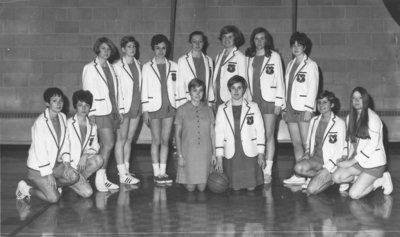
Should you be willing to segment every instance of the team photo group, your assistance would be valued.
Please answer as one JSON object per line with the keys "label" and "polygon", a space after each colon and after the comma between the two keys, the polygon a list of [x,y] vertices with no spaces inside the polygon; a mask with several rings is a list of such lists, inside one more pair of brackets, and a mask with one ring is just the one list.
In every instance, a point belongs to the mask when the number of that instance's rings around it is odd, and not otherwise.
{"label": "team photo group", "polygon": [[[131,35],[124,36],[119,43],[119,47],[106,37],[98,38],[93,47],[95,59],[83,66],[82,89],[74,92],[71,101],[76,113],[68,119],[63,112],[65,96],[59,88],[47,88],[43,94],[45,109],[36,120],[31,129],[32,142],[28,153],[26,174],[17,185],[16,196],[19,200],[35,197],[50,203],[58,202],[62,194],[62,187],[68,187],[84,198],[90,197],[94,191],[103,192],[119,189],[119,184],[136,185],[142,181],[130,171],[132,142],[142,122],[151,129],[150,153],[155,185],[181,184],[189,191],[205,191],[210,173],[223,173],[227,178],[229,188],[235,191],[244,189],[250,191],[263,184],[273,182],[272,168],[279,160],[275,159],[276,137],[275,132],[280,118],[286,122],[293,148],[295,163],[291,176],[282,181],[288,185],[300,185],[308,194],[318,194],[336,183],[339,191],[354,199],[358,199],[381,187],[384,195],[390,195],[394,189],[388,168],[383,139],[383,124],[377,113],[371,109],[372,102],[367,90],[357,84],[347,98],[337,98],[329,88],[319,89],[320,75],[317,63],[310,56],[312,42],[305,33],[294,32],[288,40],[293,59],[284,67],[280,54],[275,50],[272,36],[264,27],[258,27],[252,31],[247,47],[242,33],[236,26],[228,25],[221,28],[219,35],[221,46],[220,53],[213,59],[204,53],[208,44],[206,35],[200,31],[194,31],[188,37],[188,52],[179,58],[177,63],[168,59],[172,44],[165,35],[157,34],[152,37],[150,45],[155,57],[143,64],[138,61],[139,42]],[[166,173],[171,140],[175,142],[178,162],[176,175]],[[110,157],[115,157],[120,184],[110,181],[107,176]],[[337,115],[339,103],[348,104],[349,111],[344,119]],[[94,175],[94,188],[87,180]]]}

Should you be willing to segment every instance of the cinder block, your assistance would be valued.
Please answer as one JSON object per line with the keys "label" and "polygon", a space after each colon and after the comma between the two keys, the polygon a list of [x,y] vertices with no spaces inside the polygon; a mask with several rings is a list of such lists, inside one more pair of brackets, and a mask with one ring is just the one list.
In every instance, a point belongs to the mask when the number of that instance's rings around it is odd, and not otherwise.
{"label": "cinder block", "polygon": [[357,60],[350,59],[346,59],[348,60],[342,60],[346,62],[346,71],[351,72],[371,72],[371,60],[367,59],[355,59]]}
{"label": "cinder block", "polygon": [[[143,15],[143,19],[147,21],[169,21],[170,17],[170,9],[168,8],[143,8],[142,11]],[[157,16],[157,20],[155,20],[153,16]]]}
{"label": "cinder block", "polygon": [[346,41],[348,46],[355,47],[362,47],[371,46],[372,44],[372,39],[371,34],[367,33],[349,33],[348,32]]}
{"label": "cinder block", "polygon": [[118,18],[119,20],[130,21],[142,20],[143,19],[143,15],[142,8],[126,7],[127,8],[123,7],[122,8],[118,8]]}
{"label": "cinder block", "polygon": [[261,0],[255,0],[255,5],[258,6],[281,6],[282,4],[282,0],[267,0],[269,1]]}
{"label": "cinder block", "polygon": [[321,31],[336,32],[356,32],[357,28],[357,22],[353,20],[345,19],[327,19],[321,21]]}
{"label": "cinder block", "polygon": [[133,6],[140,7],[155,7],[157,6],[157,2],[160,2],[157,0],[130,0],[130,4]]}
{"label": "cinder block", "polygon": [[47,8],[42,8],[42,15],[41,19],[49,21],[65,21],[68,19],[67,16],[67,9],[58,7],[51,8],[45,7]]}
{"label": "cinder block", "polygon": [[395,32],[399,33],[400,32],[399,30],[399,26],[393,19],[383,20],[384,26],[384,31],[391,32]]}
{"label": "cinder block", "polygon": [[78,33],[79,31],[79,22],[75,21],[56,21],[55,24],[55,33]]}
{"label": "cinder block", "polygon": [[391,16],[388,11],[383,4],[379,5],[374,5],[373,8],[372,14],[372,18],[377,19],[392,19]]}
{"label": "cinder block", "polygon": [[135,32],[140,33],[150,34],[154,35],[155,33],[155,29],[156,25],[154,21],[138,21],[134,23],[135,27]]}
{"label": "cinder block", "polygon": [[[256,18],[260,17],[266,19],[275,19],[290,18],[291,12],[291,8],[289,7],[258,7],[256,8],[248,8],[245,16],[243,16],[247,18],[245,19],[252,18]],[[300,17],[300,13],[299,11],[299,15]]]}
{"label": "cinder block", "polygon": [[184,8],[188,8],[186,7],[193,8],[204,8],[206,5],[206,1],[202,0],[204,1],[194,0],[185,0],[180,3],[182,3],[181,7]]}
{"label": "cinder block", "polygon": [[186,33],[188,36],[192,31],[197,30],[203,30],[205,27],[205,23],[202,21],[182,21],[178,23],[177,22],[176,28],[176,32],[182,33]]}
{"label": "cinder block", "polygon": [[297,30],[299,31],[308,33],[313,32],[320,32],[322,31],[322,27],[321,25],[322,23],[323,22],[310,19],[298,19],[297,24]]}
{"label": "cinder block", "polygon": [[329,59],[319,59],[317,62],[317,63],[324,72],[340,72],[347,71],[346,68],[347,61],[346,60],[338,59],[331,59],[327,58]]}
{"label": "cinder block", "polygon": [[104,21],[102,20],[94,20],[90,21],[83,21],[79,22],[79,32],[82,33],[105,33],[106,31],[104,27]]}
{"label": "cinder block", "polygon": [[371,33],[376,32],[383,32],[384,30],[384,21],[379,19],[377,20],[358,20],[358,32],[367,32]]}
{"label": "cinder block", "polygon": [[82,80],[81,78],[82,78],[80,73],[70,72],[72,73],[66,72],[59,72],[61,73],[57,73],[53,74],[53,84],[59,86],[71,87],[72,86],[80,85]]}
{"label": "cinder block", "polygon": [[50,50],[47,48],[31,48],[30,51],[30,58],[36,60],[54,60],[55,58],[55,52],[54,50]]}
{"label": "cinder block", "polygon": [[27,87],[28,85],[28,75],[27,73],[17,72],[15,73],[4,73],[3,76],[3,87]]}
{"label": "cinder block", "polygon": [[345,45],[346,43],[346,35],[343,33],[322,33],[321,36],[321,44],[324,45]]}
{"label": "cinder block", "polygon": [[255,6],[256,4],[256,0],[233,0],[233,5],[236,6]]}
{"label": "cinder block", "polygon": [[357,0],[332,0],[332,4],[335,5],[357,5]]}
{"label": "cinder block", "polygon": [[11,72],[29,72],[38,73],[42,72],[42,63],[40,62],[28,60],[15,60],[11,61],[5,61],[0,64],[0,72],[4,73]]}
{"label": "cinder block", "polygon": [[105,31],[107,31],[109,33],[116,33],[127,34],[130,32],[131,26],[131,21],[121,20],[108,20],[106,21],[105,22]]}
{"label": "cinder block", "polygon": [[372,16],[373,8],[368,6],[364,7],[356,6],[352,7],[348,6],[350,7],[346,7],[346,18],[352,19],[359,18],[366,18],[370,19]]}
{"label": "cinder block", "polygon": [[220,18],[220,9],[221,11],[223,10],[219,7],[207,7],[206,14],[206,19],[208,19],[207,22],[209,19],[213,19]]}
{"label": "cinder block", "polygon": [[[113,0],[111,1],[108,0],[104,1],[104,7],[108,8],[109,7],[114,7],[123,8],[129,6],[130,6],[130,2],[132,1],[128,0]],[[160,2],[164,2],[166,1],[162,1]]]}
{"label": "cinder block", "polygon": [[27,48],[18,47],[18,48],[5,47],[4,50],[4,59],[10,60],[17,59],[27,59],[29,56],[29,49]]}
{"label": "cinder block", "polygon": [[68,18],[69,19],[73,21],[86,20],[91,20],[93,17],[93,8],[85,7],[87,8],[68,8],[67,14]]}
{"label": "cinder block", "polygon": [[338,19],[346,17],[345,16],[346,8],[342,6],[335,6],[327,7],[323,6],[320,8],[321,14],[321,16],[323,19],[332,18]]}
{"label": "cinder block", "polygon": [[104,5],[105,0],[79,0],[78,7],[103,7]]}
{"label": "cinder block", "polygon": [[29,32],[32,34],[53,34],[55,31],[55,23],[54,21],[44,20],[40,20],[36,21],[31,21],[29,25]]}
{"label": "cinder block", "polygon": [[393,60],[372,60],[371,63],[371,70],[375,72],[389,72],[398,71],[397,64],[397,62]]}
{"label": "cinder block", "polygon": [[248,7],[223,7],[219,13],[220,14],[219,17],[223,19],[248,19],[252,17],[252,15],[259,15],[252,9],[254,8]]}
{"label": "cinder block", "polygon": [[67,35],[61,35],[57,36],[60,38],[58,40],[63,43],[63,45],[67,46],[71,46],[90,47],[92,46],[94,42],[91,37],[90,35],[76,34],[69,34]]}
{"label": "cinder block", "polygon": [[2,9],[2,11],[0,15],[0,20],[8,20],[25,21],[38,20],[41,18],[42,14],[42,10],[41,8],[37,8],[17,7],[7,7]]}
{"label": "cinder block", "polygon": [[45,7],[43,8],[50,7],[77,7],[78,5],[78,0],[34,0],[36,1],[31,1],[27,2],[28,4],[28,6],[37,7]]}
{"label": "cinder block", "polygon": [[53,86],[53,78],[50,76],[53,74],[46,73],[48,74],[38,73],[29,73],[28,78],[28,86],[31,87],[44,87],[49,86],[47,87]]}
{"label": "cinder block", "polygon": [[231,6],[233,4],[233,0],[206,0],[207,2],[207,6],[215,7],[216,6]]}
{"label": "cinder block", "polygon": [[[308,0],[308,5],[315,5],[330,6],[332,5],[332,0]],[[301,2],[300,0],[299,2]]]}
{"label": "cinder block", "polygon": [[115,7],[109,7],[105,8],[93,8],[93,18],[96,19],[112,20],[117,18],[117,8]]}
{"label": "cinder block", "polygon": [[3,32],[9,34],[25,34],[29,33],[29,22],[24,20],[3,20],[2,22],[3,28]]}
{"label": "cinder block", "polygon": [[357,0],[357,5],[373,5],[377,6],[375,5],[381,6],[382,4],[382,2],[378,0]]}
{"label": "cinder block", "polygon": [[[299,6],[298,9],[297,13],[299,18],[319,18],[321,15],[321,7],[317,6]],[[287,10],[286,10],[289,15],[285,15],[287,18],[290,14],[291,16],[292,11],[291,7],[286,7]],[[321,16],[325,17],[324,15]]]}
{"label": "cinder block", "polygon": [[89,44],[88,47],[63,47],[58,50],[55,52],[55,56],[56,60],[62,60],[60,61],[69,60],[80,60],[89,61],[93,59],[94,58],[94,54]]}

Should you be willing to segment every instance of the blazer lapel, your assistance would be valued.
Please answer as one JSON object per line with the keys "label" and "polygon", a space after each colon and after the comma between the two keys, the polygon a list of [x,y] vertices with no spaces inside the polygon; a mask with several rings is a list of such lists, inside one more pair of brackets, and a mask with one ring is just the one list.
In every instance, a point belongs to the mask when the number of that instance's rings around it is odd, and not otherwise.
{"label": "blazer lapel", "polygon": [[[232,59],[235,55],[237,50],[236,46],[228,55],[225,60],[222,64],[221,66],[225,64],[231,60],[229,59]],[[224,50],[221,56],[223,56],[226,50],[224,48]]]}
{"label": "blazer lapel", "polygon": [[[254,60],[254,57],[249,57],[247,63],[247,71],[248,85],[249,83],[248,89],[251,95],[252,97],[253,95],[253,90],[252,92],[253,86],[253,69],[252,64]],[[252,78],[252,80],[249,79]]]}
{"label": "blazer lapel", "polygon": [[169,77],[171,64],[167,59],[165,65],[166,63],[166,81],[167,79],[167,82]]}
{"label": "blazer lapel", "polygon": [[122,66],[125,71],[129,76],[132,80],[134,82],[133,74],[132,73],[128,64],[129,63],[126,63],[124,58],[121,59]]}
{"label": "blazer lapel", "polygon": [[79,124],[77,119],[77,115],[75,115],[72,120],[73,120],[72,124],[75,132],[80,142],[81,145],[82,143],[82,138],[81,136]]}
{"label": "blazer lapel", "polygon": [[196,71],[193,60],[192,52],[190,52],[186,54],[186,61],[193,75],[193,78],[197,78]]}
{"label": "blazer lapel", "polygon": [[160,73],[158,69],[157,65],[155,61],[155,58],[153,58],[153,60],[151,62],[151,66],[153,70],[157,77],[158,77],[159,81],[161,81]]}
{"label": "blazer lapel", "polygon": [[332,111],[331,113],[331,117],[329,121],[328,126],[329,129],[326,129],[324,135],[323,143],[324,143],[326,139],[328,134],[331,130],[335,124],[336,122],[336,116]]}
{"label": "blazer lapel", "polygon": [[242,130],[244,122],[245,122],[245,118],[246,118],[249,111],[251,107],[250,106],[247,100],[245,99],[243,99],[241,111],[240,125],[240,129]]}
{"label": "blazer lapel", "polygon": [[260,79],[261,77],[261,76],[263,72],[267,66],[271,58],[271,56],[269,57],[265,56],[263,59],[263,63],[260,71]]}
{"label": "blazer lapel", "polygon": [[[298,73],[307,65],[308,58],[306,55],[305,58],[300,64],[296,70],[294,76],[294,78],[296,78]],[[294,61],[292,65],[293,67],[294,63]]]}
{"label": "blazer lapel", "polygon": [[223,108],[226,117],[231,129],[232,133],[235,134],[234,125],[234,120],[233,116],[232,105],[230,101],[230,100],[226,102],[225,105],[224,110]]}
{"label": "blazer lapel", "polygon": [[105,75],[103,70],[101,66],[98,62],[97,57],[94,61],[94,65],[98,74],[99,74],[105,84],[108,86],[108,83]]}
{"label": "blazer lapel", "polygon": [[86,118],[86,124],[87,128],[86,135],[84,142],[84,143],[81,150],[82,150],[82,152],[84,151],[89,141],[89,139],[92,133],[93,128],[91,124],[90,123],[88,118]]}
{"label": "blazer lapel", "polygon": [[59,113],[58,115],[60,122],[61,135],[60,137],[61,139],[59,143],[59,148],[60,150],[63,145],[65,140],[66,134],[67,124],[66,126],[66,121],[65,121],[63,116]]}
{"label": "blazer lapel", "polygon": [[56,132],[55,131],[54,127],[51,121],[49,111],[47,108],[44,113],[45,121],[46,119],[46,124],[52,136],[56,146],[59,147],[57,136]]}

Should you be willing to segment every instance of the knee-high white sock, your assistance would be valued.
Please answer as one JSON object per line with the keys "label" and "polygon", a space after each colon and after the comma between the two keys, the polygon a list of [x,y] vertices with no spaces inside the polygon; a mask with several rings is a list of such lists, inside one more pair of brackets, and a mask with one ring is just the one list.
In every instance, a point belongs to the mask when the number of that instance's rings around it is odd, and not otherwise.
{"label": "knee-high white sock", "polygon": [[166,164],[160,164],[160,175],[162,175],[166,174]]}
{"label": "knee-high white sock", "polygon": [[373,186],[374,190],[382,186],[383,184],[383,178],[379,178],[375,180],[373,184]]}
{"label": "knee-high white sock", "polygon": [[160,174],[160,163],[154,163],[152,164],[153,168],[154,176],[159,176]]}
{"label": "knee-high white sock", "polygon": [[130,163],[128,162],[124,162],[127,172],[128,173],[129,173],[130,165]]}
{"label": "knee-high white sock", "polygon": [[98,182],[103,182],[105,181],[106,171],[105,169],[99,169],[96,173],[95,181],[96,180]]}
{"label": "knee-high white sock", "polygon": [[271,160],[266,160],[266,166],[264,170],[264,174],[271,175],[272,171],[273,161]]}
{"label": "knee-high white sock", "polygon": [[119,175],[123,175],[127,174],[127,170],[125,164],[118,164],[117,167],[119,174]]}

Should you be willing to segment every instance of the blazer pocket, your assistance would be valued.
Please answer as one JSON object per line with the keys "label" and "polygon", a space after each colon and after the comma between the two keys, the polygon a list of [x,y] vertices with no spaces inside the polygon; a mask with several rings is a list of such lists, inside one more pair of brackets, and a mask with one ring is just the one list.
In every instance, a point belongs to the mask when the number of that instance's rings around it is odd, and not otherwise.
{"label": "blazer pocket", "polygon": [[95,99],[95,101],[104,101],[105,99],[106,98],[102,98],[98,99]]}
{"label": "blazer pocket", "polygon": [[298,95],[301,97],[308,97],[305,95]]}

